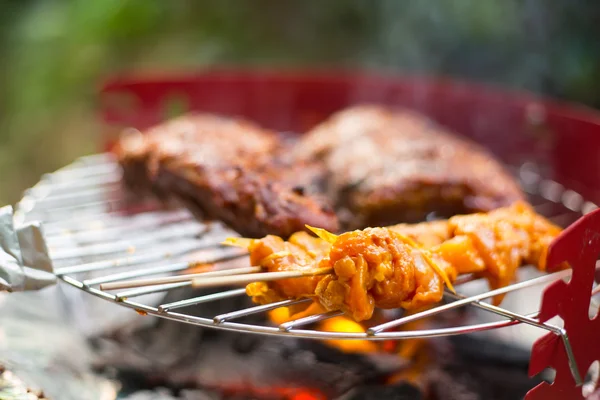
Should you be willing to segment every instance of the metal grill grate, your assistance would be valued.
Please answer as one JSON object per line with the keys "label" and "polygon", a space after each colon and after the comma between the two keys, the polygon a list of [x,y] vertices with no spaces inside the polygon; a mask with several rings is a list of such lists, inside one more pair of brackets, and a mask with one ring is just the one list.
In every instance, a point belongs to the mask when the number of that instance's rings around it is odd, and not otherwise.
{"label": "metal grill grate", "polygon": [[[173,276],[204,263],[214,264],[215,268],[248,267],[246,254],[238,249],[222,247],[220,241],[235,234],[220,224],[197,222],[188,211],[178,209],[166,210],[159,203],[148,200],[136,205],[136,213],[124,213],[127,201],[120,187],[120,169],[110,154],[100,154],[81,158],[72,164],[53,173],[45,175],[37,185],[27,191],[17,206],[15,214],[17,221],[37,219],[42,221],[57,276],[63,281],[90,294],[138,311],[185,323],[220,329],[271,335],[282,335],[318,339],[347,339],[392,340],[455,335],[500,328],[525,323],[561,335],[568,351],[570,347],[566,333],[558,326],[537,321],[537,313],[524,315],[483,302],[488,298],[569,277],[571,270],[563,271],[520,282],[503,288],[469,297],[445,293],[446,303],[423,312],[397,318],[371,328],[366,332],[328,332],[309,328],[311,324],[341,315],[341,312],[334,311],[286,322],[278,326],[239,322],[242,318],[267,311],[311,301],[307,299],[285,301],[235,310],[217,315],[194,315],[185,312],[187,307],[246,295],[243,288],[222,291],[160,304],[147,299],[149,294],[163,294],[192,285],[192,280],[112,292],[100,290],[101,284],[151,276]],[[578,194],[553,181],[543,179],[533,165],[526,164],[514,169],[536,210],[557,224],[565,226],[575,221],[578,217],[595,209],[596,205],[585,200]],[[393,330],[407,323],[466,306],[476,307],[501,317],[499,321],[423,330]],[[456,287],[472,279],[465,276]],[[571,368],[575,377],[579,378],[577,371]]]}

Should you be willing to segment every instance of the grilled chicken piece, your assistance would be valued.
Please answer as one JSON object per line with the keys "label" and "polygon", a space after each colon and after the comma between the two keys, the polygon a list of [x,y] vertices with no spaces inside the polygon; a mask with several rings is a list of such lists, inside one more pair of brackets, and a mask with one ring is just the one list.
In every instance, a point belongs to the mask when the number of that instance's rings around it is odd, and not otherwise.
{"label": "grilled chicken piece", "polygon": [[[332,274],[248,284],[246,291],[257,303],[266,303],[284,299],[310,297],[317,301],[327,310],[341,310],[357,321],[370,319],[376,307],[387,309],[393,308],[416,309],[438,302],[442,299],[444,284],[452,290],[452,283],[458,275],[470,273],[486,278],[492,288],[504,287],[513,281],[518,267],[527,264],[535,265],[541,270],[545,270],[545,255],[551,242],[562,230],[539,215],[526,203],[518,202],[511,206],[484,213],[456,216],[444,221],[425,222],[415,225],[398,225],[385,228],[370,228],[348,232],[337,236],[317,231],[320,237],[314,238],[303,232],[293,235],[288,242],[273,236],[251,240],[230,239],[230,243],[248,247],[252,265],[260,265],[268,272],[332,267]],[[498,297],[493,300],[498,304],[502,298]]]}
{"label": "grilled chicken piece", "polygon": [[327,170],[328,192],[345,230],[358,229],[368,226],[383,226],[404,222],[421,222],[430,213],[435,213],[441,218],[463,213],[486,211],[509,205],[524,198],[519,186],[494,157],[478,145],[457,136],[423,116],[409,110],[393,110],[382,106],[364,105],[349,108],[335,114],[307,134],[296,147],[294,157],[299,160],[316,160],[324,163]]}
{"label": "grilled chicken piece", "polygon": [[334,231],[338,229],[336,217],[332,208],[316,196],[309,195],[321,179],[323,168],[316,168],[316,164],[292,163],[273,154],[285,154],[286,145],[276,135],[249,122],[206,114],[191,114],[175,119],[151,129],[144,134],[138,132],[122,136],[116,151],[124,171],[124,182],[136,191],[150,190],[161,197],[173,197],[182,202],[200,218],[221,220],[242,235],[257,237],[273,232],[286,237],[296,231],[302,230],[307,223],[326,227]]}

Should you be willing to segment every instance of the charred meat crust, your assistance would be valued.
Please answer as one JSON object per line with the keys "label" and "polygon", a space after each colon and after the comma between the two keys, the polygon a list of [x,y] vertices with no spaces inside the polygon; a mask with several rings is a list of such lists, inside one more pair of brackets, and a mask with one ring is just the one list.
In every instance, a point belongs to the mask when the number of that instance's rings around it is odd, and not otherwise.
{"label": "charred meat crust", "polygon": [[167,165],[160,168],[156,177],[156,183],[161,191],[169,190],[177,197],[183,200],[196,216],[220,220],[242,235],[250,237],[262,237],[268,232],[279,232],[284,237],[305,229],[305,225],[328,226],[338,231],[337,218],[332,208],[328,206],[324,200],[317,197],[309,197],[297,193],[294,187],[288,185],[282,180],[251,171],[247,171],[234,167],[208,173],[199,173],[193,169],[171,168]]}

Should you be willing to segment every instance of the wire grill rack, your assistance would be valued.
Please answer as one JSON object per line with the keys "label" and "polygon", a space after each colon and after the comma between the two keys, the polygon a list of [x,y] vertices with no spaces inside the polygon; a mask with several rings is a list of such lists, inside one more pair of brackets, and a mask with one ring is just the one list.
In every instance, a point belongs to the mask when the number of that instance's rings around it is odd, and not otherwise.
{"label": "wire grill rack", "polygon": [[[390,340],[456,335],[501,328],[518,324],[527,324],[561,335],[571,361],[571,369],[576,381],[581,381],[572,354],[567,334],[560,326],[538,322],[536,313],[524,315],[484,302],[487,298],[570,277],[570,269],[519,282],[503,288],[467,297],[459,294],[445,293],[446,303],[422,312],[396,318],[362,332],[329,332],[311,328],[313,323],[339,316],[342,312],[334,311],[298,319],[273,326],[266,322],[261,324],[240,322],[244,317],[311,301],[307,299],[285,301],[235,310],[217,315],[196,316],[185,312],[189,306],[245,296],[245,288],[231,289],[161,304],[151,301],[147,295],[165,294],[192,285],[192,280],[112,292],[99,289],[101,284],[154,276],[173,276],[203,263],[213,264],[217,269],[248,266],[247,256],[242,250],[220,246],[222,240],[235,234],[220,224],[198,222],[184,209],[168,209],[151,199],[140,202],[132,209],[120,187],[121,170],[110,154],[99,154],[81,158],[72,164],[42,178],[39,183],[27,191],[15,210],[16,223],[28,220],[41,220],[57,276],[64,282],[90,294],[140,312],[199,326],[252,333],[319,339],[345,339]],[[551,180],[543,179],[535,165],[525,164],[513,169],[536,210],[557,224],[565,226],[598,207],[576,193]],[[404,324],[466,306],[475,307],[501,317],[499,321],[422,330],[397,330]],[[455,286],[473,280],[467,276]]]}

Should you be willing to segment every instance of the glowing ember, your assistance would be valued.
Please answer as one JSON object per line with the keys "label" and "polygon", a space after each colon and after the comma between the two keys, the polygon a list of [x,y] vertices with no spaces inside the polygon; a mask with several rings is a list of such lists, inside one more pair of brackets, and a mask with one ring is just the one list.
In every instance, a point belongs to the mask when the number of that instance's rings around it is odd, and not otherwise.
{"label": "glowing ember", "polygon": [[[370,353],[374,352],[397,353],[402,359],[418,361],[421,352],[426,352],[426,341],[422,339],[409,339],[401,342],[395,341],[390,341],[376,342],[365,340],[351,340],[334,339],[324,341],[329,345],[347,353]],[[295,308],[283,307],[272,310],[268,312],[268,317],[274,324],[279,325],[286,322],[311,315],[323,312],[319,304],[315,302],[305,309],[301,311]],[[337,332],[362,333],[366,332],[367,327],[345,316],[340,316],[324,320],[319,323],[318,330],[329,332]],[[415,330],[422,329],[426,321],[414,321],[404,326],[404,330]]]}
{"label": "glowing ember", "polygon": [[237,385],[224,388],[220,388],[220,390],[224,395],[229,396],[243,395],[252,398],[268,399],[287,400],[326,400],[327,397],[319,391],[315,389],[298,387],[255,387],[251,385]]}
{"label": "glowing ember", "polygon": [[[367,330],[362,325],[344,316],[340,316],[323,321],[320,325],[320,330],[331,332],[340,332],[363,333]],[[368,340],[327,340],[326,343],[345,352],[352,353],[356,353],[377,352],[379,349],[376,343]]]}
{"label": "glowing ember", "polygon": [[274,324],[279,325],[286,322],[290,320],[290,317],[289,308],[285,307],[282,307],[275,309],[268,312],[268,316],[269,318]]}
{"label": "glowing ember", "polygon": [[[332,339],[324,341],[329,345],[346,353],[379,353],[397,354],[399,358],[410,361],[410,366],[389,376],[386,382],[391,385],[403,382],[408,382],[417,386],[422,383],[422,377],[433,361],[427,339],[408,339],[400,341],[381,341]],[[281,307],[273,310],[268,313],[270,320],[277,325],[300,318],[323,312],[319,304],[315,302],[305,309],[301,311],[296,308]],[[317,329],[322,331],[331,332],[364,333],[368,327],[345,316],[339,316],[319,322]],[[416,330],[427,329],[428,320],[418,320],[406,324],[401,327],[402,330]],[[302,397],[307,395],[303,393],[292,399],[297,400],[308,400],[316,397]]]}
{"label": "glowing ember", "polygon": [[[327,319],[319,324],[319,330],[330,332],[340,332],[363,333],[367,330],[364,326],[344,316]],[[287,307],[278,308],[270,311],[268,315],[271,321],[275,324],[279,325],[291,320],[318,313],[323,311],[318,303],[314,303],[303,311],[294,313],[295,310],[291,310]],[[352,353],[358,353],[375,352],[379,351],[379,346],[374,342],[363,340],[327,340],[326,343],[345,352]]]}
{"label": "glowing ember", "polygon": [[313,302],[307,308],[304,304],[288,307],[281,307],[271,311],[269,311],[268,315],[270,319],[274,324],[279,325],[286,322],[325,312],[322,306],[317,302]]}

